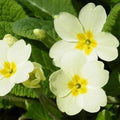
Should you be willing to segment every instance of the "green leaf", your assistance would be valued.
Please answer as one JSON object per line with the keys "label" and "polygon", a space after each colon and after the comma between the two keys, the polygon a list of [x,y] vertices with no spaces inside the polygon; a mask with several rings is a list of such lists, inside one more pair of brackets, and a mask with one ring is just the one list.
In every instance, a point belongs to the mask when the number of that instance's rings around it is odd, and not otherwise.
{"label": "green leaf", "polygon": [[40,103],[32,103],[30,104],[29,104],[27,113],[25,115],[27,118],[37,120],[53,120],[49,114],[48,113],[43,107]]}
{"label": "green leaf", "polygon": [[112,120],[110,115],[109,111],[104,110],[100,112],[99,112],[97,116],[96,120]]}
{"label": "green leaf", "polygon": [[120,64],[116,67],[117,68],[111,71],[113,72],[110,72],[109,80],[107,84],[104,88],[104,90],[105,90],[107,95],[110,96],[116,96],[120,95]]}
{"label": "green leaf", "polygon": [[3,108],[4,109],[8,109],[12,107],[12,105],[10,105],[10,103],[6,100],[0,99],[0,109]]}
{"label": "green leaf", "polygon": [[13,23],[11,22],[2,21],[1,23],[0,21],[0,39],[2,39],[3,38],[5,34],[10,34],[14,35],[14,33],[12,31],[12,27]]}
{"label": "green leaf", "polygon": [[34,91],[32,89],[24,87],[22,84],[16,84],[13,89],[12,89],[10,93],[17,96],[25,97],[34,98],[38,98],[38,97]]}
{"label": "green leaf", "polygon": [[[55,42],[56,38],[57,35],[56,35],[53,25],[54,24],[50,21],[44,21],[39,19],[33,18],[24,18],[16,22],[15,23],[13,27],[13,29],[14,33],[23,37],[25,37],[31,39],[42,41],[45,45],[48,44],[46,45],[50,44],[50,46]],[[45,40],[40,39],[37,37],[36,36],[33,32],[34,29],[41,29],[45,31],[46,32],[46,36],[47,38],[43,39]],[[47,35],[48,33],[48,37]],[[52,39],[53,38],[55,39]]]}
{"label": "green leaf", "polygon": [[110,3],[111,7],[120,2],[120,0],[110,0]]}
{"label": "green leaf", "polygon": [[110,12],[107,18],[106,22],[104,26],[103,31],[112,33],[113,34],[119,39],[120,39],[120,35],[118,30],[120,29],[120,21],[119,23],[120,17],[120,3],[116,5],[115,5]]}
{"label": "green leaf", "polygon": [[32,52],[31,56],[32,60],[41,64],[43,69],[47,70],[52,72],[56,70],[56,67],[53,65],[52,60],[49,56],[49,50],[41,43],[37,41],[29,41],[30,44],[31,42],[32,48]]}
{"label": "green leaf", "polygon": [[[104,32],[108,32],[111,33],[117,37],[120,42],[120,31],[119,33],[120,29],[120,3],[116,5],[115,5],[109,14],[103,29]],[[115,61],[111,62],[108,63],[109,66],[112,70],[119,64],[120,56],[118,56],[118,57]],[[120,46],[118,49],[119,54],[120,54]]]}
{"label": "green leaf", "polygon": [[22,18],[23,18],[27,16],[21,6],[16,2],[14,1],[16,0],[0,0],[0,21],[4,21],[13,22]]}
{"label": "green leaf", "polygon": [[46,80],[42,82],[41,82],[44,92],[48,97],[52,97],[52,98],[54,97],[52,93],[50,92],[49,85],[49,80],[48,80],[51,73],[57,70],[57,68],[53,65],[52,60],[49,56],[48,50],[44,45],[37,41],[29,41],[30,44],[31,42],[32,47],[32,51],[31,60],[37,62],[41,64],[45,74],[46,78]]}
{"label": "green leaf", "polygon": [[0,0],[0,39],[3,39],[4,35],[7,34],[11,34],[16,37],[18,37],[18,36],[14,34],[12,28],[14,21],[18,20],[27,16],[21,6],[16,2],[14,1],[16,0]]}
{"label": "green leaf", "polygon": [[76,15],[76,12],[74,7],[72,3],[72,0],[17,0],[21,2],[21,4],[22,4],[27,7],[30,11],[34,13],[35,15],[36,16],[40,18],[42,17],[48,19],[55,18],[53,17],[61,12],[68,12],[72,14]]}

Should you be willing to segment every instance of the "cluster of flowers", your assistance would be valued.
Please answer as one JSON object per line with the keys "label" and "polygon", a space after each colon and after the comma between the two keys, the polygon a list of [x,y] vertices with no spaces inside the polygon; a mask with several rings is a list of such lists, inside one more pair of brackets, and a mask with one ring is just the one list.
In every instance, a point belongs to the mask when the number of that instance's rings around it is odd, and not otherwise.
{"label": "cluster of flowers", "polygon": [[60,69],[52,74],[49,79],[50,83],[50,88],[52,92],[56,95],[56,99],[58,107],[62,112],[64,112],[69,115],[74,115],[78,113],[83,109],[91,113],[96,112],[100,109],[101,106],[105,106],[107,103],[107,98],[105,92],[102,88],[108,81],[109,77],[109,73],[108,71],[104,69],[104,65],[102,61],[98,61],[98,57],[103,60],[107,61],[111,61],[117,58],[118,56],[118,52],[117,48],[119,45],[119,43],[116,37],[109,33],[103,32],[102,29],[106,21],[107,16],[105,11],[103,7],[100,5],[96,6],[92,3],[88,3],[85,7],[82,8],[79,14],[79,19],[78,19],[74,16],[68,13],[64,12],[60,13],[60,15],[55,18],[54,23],[55,29],[58,34],[62,39],[54,44],[50,50],[50,57],[54,59],[53,60],[54,64],[58,67],[60,67]]}
{"label": "cluster of flowers", "polygon": [[40,80],[45,80],[45,77],[42,68],[43,67],[39,64],[38,63],[29,61],[29,60],[31,53],[31,46],[29,43],[27,46],[24,40],[17,40],[16,38],[9,34],[8,34],[2,39],[4,40],[0,40],[0,75],[0,96],[3,96],[9,93],[14,86],[14,85],[20,83],[24,83],[22,84],[29,88],[36,88],[40,87],[39,82],[40,84]]}

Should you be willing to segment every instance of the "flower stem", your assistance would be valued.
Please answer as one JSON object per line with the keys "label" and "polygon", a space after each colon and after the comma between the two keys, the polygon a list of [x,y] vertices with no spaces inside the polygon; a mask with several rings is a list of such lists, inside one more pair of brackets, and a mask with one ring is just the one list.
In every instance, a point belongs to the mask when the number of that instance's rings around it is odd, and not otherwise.
{"label": "flower stem", "polygon": [[9,104],[13,105],[26,109],[25,101],[26,103],[26,101],[31,102],[38,102],[38,100],[36,99],[31,99],[20,97],[15,96],[10,94],[9,94],[5,96],[0,96],[1,101],[2,100],[6,100]]}
{"label": "flower stem", "polygon": [[[39,89],[35,89],[35,92],[38,94],[40,103],[42,104],[44,108],[48,111],[48,113],[52,116],[53,120],[61,120],[62,116],[63,117],[62,113],[58,110],[56,104],[50,99],[46,97],[42,91],[42,88],[41,90]],[[40,93],[40,91],[41,91],[41,92]]]}

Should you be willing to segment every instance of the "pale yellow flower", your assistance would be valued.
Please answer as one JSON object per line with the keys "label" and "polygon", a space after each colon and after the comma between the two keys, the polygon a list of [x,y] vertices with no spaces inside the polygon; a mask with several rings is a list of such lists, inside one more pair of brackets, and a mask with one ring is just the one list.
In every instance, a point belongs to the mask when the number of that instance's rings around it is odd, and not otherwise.
{"label": "pale yellow flower", "polygon": [[32,72],[33,68],[33,64],[29,61],[28,60],[30,56],[31,52],[31,46],[28,44],[27,46],[24,40],[20,40],[16,42],[10,47],[5,41],[1,40],[0,43],[0,61],[1,59],[0,64],[0,96],[3,96],[10,92],[10,91],[14,86],[15,84],[24,82],[25,81],[29,78],[29,73]]}
{"label": "pale yellow flower", "polygon": [[86,6],[81,9],[79,15],[79,19],[76,17],[66,12],[59,13],[61,14],[56,18],[55,18],[54,22],[54,26],[57,33],[62,39],[54,44],[50,50],[50,57],[54,59],[54,61],[55,65],[60,67],[60,63],[62,58],[65,54],[66,53],[71,51],[75,51],[77,50],[84,53],[87,57],[93,60],[97,60],[97,56],[98,57],[106,61],[111,61],[117,58],[118,56],[118,52],[117,48],[119,45],[119,43],[116,37],[110,33],[103,32],[102,30],[107,17],[105,10],[101,5],[95,6],[95,4],[93,3],[88,3]]}
{"label": "pale yellow flower", "polygon": [[[56,101],[59,109],[69,115],[74,115],[78,113],[83,109],[88,112],[92,113],[97,112],[99,111],[101,106],[105,106],[107,103],[107,98],[105,93],[102,87],[108,82],[109,74],[107,70],[104,70],[104,64],[101,62],[96,60],[87,62],[86,57],[82,54],[81,54],[77,51],[73,53],[71,52],[65,56],[62,60],[61,67],[61,69],[53,73],[52,74],[50,77],[50,88],[52,92],[56,95]],[[73,56],[70,55],[73,54]]]}

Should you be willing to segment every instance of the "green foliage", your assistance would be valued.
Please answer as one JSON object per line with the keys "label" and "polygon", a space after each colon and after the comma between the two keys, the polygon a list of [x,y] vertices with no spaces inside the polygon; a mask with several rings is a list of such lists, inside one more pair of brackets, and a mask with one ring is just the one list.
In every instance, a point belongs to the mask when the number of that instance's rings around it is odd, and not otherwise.
{"label": "green foliage", "polygon": [[6,33],[9,34],[15,35],[14,34],[12,31],[12,27],[13,23],[12,22],[2,21],[0,23],[0,39],[2,39]]}
{"label": "green foliage", "polygon": [[[13,29],[14,33],[23,37],[25,37],[31,39],[42,41],[45,45],[50,46],[55,42],[56,35],[57,36],[54,29],[52,21],[46,20],[47,21],[34,18],[30,18],[30,17],[28,18],[24,18],[16,22],[15,23],[13,27]],[[34,29],[40,29],[45,31],[46,33],[46,37],[48,38],[43,39],[43,40],[35,36],[35,34],[33,32]]]}
{"label": "green foliage", "polygon": [[53,120],[49,114],[48,113],[43,107],[40,103],[32,103],[30,104],[29,104],[27,113],[25,115],[27,118],[35,120]]}
{"label": "green foliage", "polygon": [[34,98],[38,98],[38,97],[34,91],[32,89],[24,87],[24,86],[20,84],[16,84],[14,88],[12,89],[10,93],[17,96],[26,97]]}
{"label": "green foliage", "polygon": [[96,120],[112,120],[109,112],[105,110],[104,110],[100,112],[99,112],[97,116]]}
{"label": "green foliage", "polygon": [[21,6],[14,1],[16,0],[0,0],[0,21],[4,21],[13,22],[22,18],[26,17],[27,16]]}
{"label": "green foliage", "polygon": [[117,69],[112,70],[112,72],[110,72],[109,80],[107,84],[104,88],[107,94],[108,95],[112,96],[116,96],[120,95],[120,91],[119,93],[120,89],[120,68],[119,70],[120,66],[119,64],[116,68]]}
{"label": "green foliage", "polygon": [[52,60],[49,56],[49,52],[48,54],[49,50],[40,42],[36,41],[29,41],[30,44],[31,42],[32,48],[32,52],[31,56],[32,60],[41,64],[43,69],[53,72],[55,70],[55,66],[52,64]]}
{"label": "green foliage", "polygon": [[115,5],[111,11],[110,12],[107,18],[106,22],[104,26],[103,31],[112,33],[114,35],[119,39],[120,39],[119,29],[120,27],[120,21],[119,23],[120,17],[120,2],[119,4]]}
{"label": "green foliage", "polygon": [[12,29],[12,26],[14,22],[22,18],[27,17],[27,16],[21,6],[16,2],[14,1],[16,0],[0,0],[0,39],[1,39],[3,38],[5,34],[11,34],[15,36],[17,36],[13,33]]}
{"label": "green foliage", "polygon": [[[82,4],[85,4],[91,1],[97,4],[103,4],[108,12],[110,5],[112,9],[109,14],[106,22],[104,26],[103,31],[112,33],[114,35],[120,40],[120,0],[97,0],[99,1],[93,0],[84,0],[86,1],[78,0],[40,0],[0,0],[0,39],[2,39],[5,34],[11,34],[15,36],[23,38],[26,42],[31,44],[32,48],[32,52],[30,60],[41,64],[47,80],[41,82],[42,91],[46,96],[48,98],[52,98],[53,101],[55,97],[51,92],[49,88],[49,77],[51,73],[58,69],[54,66],[50,57],[49,56],[49,49],[55,42],[59,40],[59,38],[54,29],[53,21],[55,16],[62,12],[68,12],[74,14],[72,15],[77,15],[78,11]],[[17,84],[10,93],[10,96],[5,96],[0,98],[0,108],[11,108],[12,105],[16,105],[20,107],[24,106],[26,99],[38,100],[38,95],[36,94],[34,89],[30,89],[25,87],[21,84]],[[28,103],[27,113],[25,115],[27,118],[35,120],[51,120],[55,119],[64,120],[61,117],[62,113],[56,112],[56,107],[51,107],[44,98],[43,101],[39,103],[37,102],[31,102],[27,101]],[[73,116],[69,116],[65,115],[66,120],[120,120],[119,109],[120,111],[120,105],[111,105],[111,103],[108,103],[106,107],[101,110],[98,114],[91,114],[84,111],[81,112],[77,115]],[[118,101],[116,102],[120,103],[120,97],[119,99],[120,93],[120,60],[119,62],[120,57],[114,61],[107,63],[105,61],[105,66],[110,72],[110,76],[108,84],[104,88],[108,96],[114,96]],[[45,38],[43,39],[33,33],[33,29],[38,29],[42,30],[45,34]],[[51,117],[49,110],[55,114]],[[22,103],[20,105],[20,97],[22,99]],[[15,96],[18,101],[15,103]],[[49,109],[48,112],[44,107]],[[120,53],[120,46],[119,48],[119,55]],[[114,101],[107,101],[112,102]]]}
{"label": "green foliage", "polygon": [[115,4],[116,4],[120,2],[120,0],[110,0],[110,4],[112,8]]}
{"label": "green foliage", "polygon": [[13,106],[7,101],[9,100],[6,100],[0,99],[0,110],[1,108],[4,109],[9,109]]}
{"label": "green foliage", "polygon": [[76,12],[74,7],[72,3],[72,0],[17,0],[20,2],[32,12],[33,12],[33,14],[37,17],[46,19],[50,19],[55,18],[53,17],[61,12],[65,12],[65,11],[73,14],[76,15]]}
{"label": "green foliage", "polygon": [[31,44],[32,46],[32,53],[31,58],[32,60],[41,64],[45,74],[46,78],[46,80],[42,82],[41,83],[41,87],[42,85],[45,94],[49,97],[53,97],[53,94],[50,92],[49,87],[49,81],[48,81],[50,74],[56,70],[58,69],[52,64],[52,61],[50,57],[49,58],[48,50],[43,44],[37,41],[30,41],[28,42],[33,44]]}

